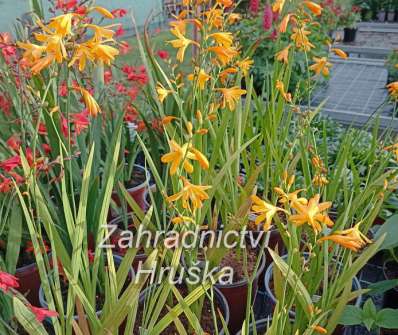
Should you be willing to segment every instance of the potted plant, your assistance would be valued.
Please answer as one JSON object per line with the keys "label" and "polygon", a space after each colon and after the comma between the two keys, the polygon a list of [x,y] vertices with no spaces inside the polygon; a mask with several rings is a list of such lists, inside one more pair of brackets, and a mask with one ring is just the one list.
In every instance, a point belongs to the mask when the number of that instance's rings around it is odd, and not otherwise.
{"label": "potted plant", "polygon": [[390,0],[387,5],[388,10],[387,15],[387,21],[390,22],[394,22],[395,18],[396,10],[397,8],[396,1]]}
{"label": "potted plant", "polygon": [[383,0],[379,2],[378,5],[377,20],[380,22],[385,22],[387,13],[387,6],[388,2],[387,0]]}
{"label": "potted plant", "polygon": [[352,7],[344,8],[339,20],[339,26],[343,27],[344,29],[344,35],[343,42],[346,43],[351,43],[355,41],[358,28],[357,27],[357,23],[361,20],[360,11],[359,7],[355,6],[350,6]]}
{"label": "potted plant", "polygon": [[359,325],[365,327],[368,332],[372,332],[372,334],[383,335],[393,335],[398,333],[398,309],[387,308],[378,310],[370,297],[365,303],[362,308],[357,306],[346,306],[341,319],[340,323],[345,326],[352,326]]}

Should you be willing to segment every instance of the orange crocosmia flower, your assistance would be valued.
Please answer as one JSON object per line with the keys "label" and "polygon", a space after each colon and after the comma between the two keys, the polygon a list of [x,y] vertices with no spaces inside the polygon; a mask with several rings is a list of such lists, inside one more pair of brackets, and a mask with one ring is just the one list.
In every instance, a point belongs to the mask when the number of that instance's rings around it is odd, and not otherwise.
{"label": "orange crocosmia flower", "polygon": [[163,103],[163,102],[170,93],[172,93],[172,90],[169,90],[164,87],[161,83],[157,83],[156,89],[158,96],[160,102]]}
{"label": "orange crocosmia flower", "polygon": [[280,188],[275,186],[274,190],[279,196],[279,202],[285,205],[289,205],[294,208],[296,203],[302,204],[303,205],[307,205],[308,201],[307,199],[302,197],[300,199],[297,195],[301,192],[305,190],[301,189],[300,189],[290,193],[287,193]]}
{"label": "orange crocosmia flower", "polygon": [[231,13],[228,18],[228,22],[229,24],[233,24],[239,22],[241,18],[241,15],[237,13]]}
{"label": "orange crocosmia flower", "polygon": [[289,50],[291,46],[289,44],[288,46],[283,49],[284,50],[279,51],[276,55],[276,60],[282,62],[286,64],[288,64],[289,56]]}
{"label": "orange crocosmia flower", "polygon": [[216,54],[218,60],[221,62],[222,66],[225,66],[233,60],[239,53],[234,47],[224,48],[226,47],[219,46],[215,46],[213,47],[209,47],[207,50]]}
{"label": "orange crocosmia flower", "polygon": [[169,124],[173,121],[177,119],[177,117],[173,116],[165,116],[162,120],[162,124],[165,125]]}
{"label": "orange crocosmia flower", "polygon": [[285,2],[285,0],[276,0],[272,7],[272,11],[274,12],[281,13],[283,9]]}
{"label": "orange crocosmia flower", "polygon": [[303,1],[304,4],[314,15],[319,16],[322,14],[322,7],[318,4],[315,3],[311,1]]}
{"label": "orange crocosmia flower", "polygon": [[171,163],[170,171],[170,175],[174,175],[177,171],[178,167],[182,164],[184,169],[187,173],[192,173],[194,169],[192,165],[188,160],[196,160],[200,165],[203,169],[209,169],[209,164],[207,158],[198,150],[193,147],[187,143],[181,146],[173,140],[169,141],[171,151],[160,158],[163,163]]}
{"label": "orange crocosmia flower", "polygon": [[236,106],[236,104],[241,97],[242,95],[246,94],[246,90],[241,89],[237,86],[230,88],[220,88],[216,89],[216,90],[221,92],[222,96],[222,102],[221,107],[224,108],[227,106],[230,111],[234,111]]}
{"label": "orange crocosmia flower", "polygon": [[220,80],[223,84],[225,84],[227,79],[230,74],[236,74],[238,71],[238,69],[231,67],[228,68],[220,72],[219,76]]}
{"label": "orange crocosmia flower", "polygon": [[317,195],[310,199],[306,205],[301,204],[297,202],[294,208],[298,214],[291,215],[288,220],[295,225],[300,226],[306,223],[311,226],[316,234],[322,231],[322,225],[320,224],[327,222],[327,214],[323,213],[332,206],[332,203],[330,202],[319,203],[320,197],[319,193]]}
{"label": "orange crocosmia flower", "polygon": [[390,83],[386,86],[388,90],[391,97],[397,100],[398,100],[398,81]]}
{"label": "orange crocosmia flower", "polygon": [[111,12],[104,8],[99,6],[94,6],[96,7],[92,7],[87,11],[91,12],[92,11],[96,11],[104,17],[111,19],[114,19],[114,16]]}
{"label": "orange crocosmia flower", "polygon": [[186,178],[181,176],[183,183],[183,189],[179,192],[166,198],[166,201],[170,202],[174,202],[181,199],[183,208],[195,212],[196,209],[200,209],[203,205],[203,201],[209,199],[209,195],[205,192],[212,187],[210,186],[195,185],[189,182]]}
{"label": "orange crocosmia flower", "polygon": [[312,33],[309,31],[305,30],[305,26],[304,26],[300,28],[294,27],[293,30],[293,35],[292,33],[291,38],[295,43],[296,47],[304,51],[309,51],[310,49],[316,47],[309,41],[308,36]]}
{"label": "orange crocosmia flower", "polygon": [[285,33],[287,30],[288,25],[291,17],[291,14],[286,14],[288,15],[285,15],[280,24],[279,28],[279,32],[281,33]]}
{"label": "orange crocosmia flower", "polygon": [[234,3],[234,0],[216,0],[217,4],[224,6],[225,8],[232,7]]}
{"label": "orange crocosmia flower", "polygon": [[174,48],[178,49],[177,54],[177,60],[178,60],[182,63],[184,60],[185,50],[186,52],[187,47],[191,44],[198,46],[200,45],[196,42],[192,40],[188,39],[177,29],[172,29],[171,31],[173,35],[174,35],[178,38],[174,40],[168,41]]}
{"label": "orange crocosmia flower", "polygon": [[397,161],[398,161],[398,143],[391,145],[384,148],[384,150],[387,150],[393,152],[395,156]]}
{"label": "orange crocosmia flower", "polygon": [[240,68],[244,76],[246,76],[254,63],[254,61],[253,60],[249,58],[245,58],[245,59],[236,62],[236,66]]}
{"label": "orange crocosmia flower", "polygon": [[228,32],[218,32],[216,33],[215,33],[208,35],[208,38],[211,38],[215,40],[218,44],[227,48],[232,46],[233,42],[233,37],[232,33]]}
{"label": "orange crocosmia flower", "polygon": [[314,326],[314,331],[319,334],[327,334],[327,330],[324,328],[318,325]]}
{"label": "orange crocosmia flower", "polygon": [[322,73],[324,76],[328,76],[329,74],[329,69],[332,65],[333,64],[329,63],[327,58],[325,57],[317,58],[319,57],[313,57],[315,64],[311,65],[308,69],[312,70],[318,75]]}
{"label": "orange crocosmia flower", "polygon": [[276,88],[280,93],[282,95],[286,102],[290,103],[292,102],[292,98],[291,93],[287,93],[285,90],[285,88],[283,82],[279,80],[277,80],[276,84]]}
{"label": "orange crocosmia flower", "polygon": [[79,90],[83,98],[84,103],[88,111],[91,116],[96,117],[98,113],[101,113],[101,109],[96,101],[89,91],[81,87],[76,88]]}
{"label": "orange crocosmia flower", "polygon": [[258,215],[255,220],[255,224],[258,225],[264,222],[263,228],[266,232],[270,229],[273,217],[277,214],[278,211],[286,212],[284,209],[277,207],[266,202],[255,195],[251,195],[251,199],[253,203],[252,207],[252,211],[253,213]]}
{"label": "orange crocosmia flower", "polygon": [[48,24],[48,28],[53,29],[55,30],[56,34],[61,35],[59,36],[64,37],[71,34],[72,22],[72,20],[75,14],[73,13],[66,13],[68,14],[61,15],[54,18],[50,20],[50,23]]}
{"label": "orange crocosmia flower", "polygon": [[193,81],[196,77],[198,85],[201,90],[204,90],[207,82],[208,81],[212,78],[210,75],[206,74],[206,72],[202,69],[200,69],[198,74],[192,74],[188,75],[188,80]]}
{"label": "orange crocosmia flower", "polygon": [[348,57],[348,55],[342,50],[337,48],[334,48],[330,50],[332,51],[338,56],[343,59],[347,59]]}
{"label": "orange crocosmia flower", "polygon": [[196,223],[195,222],[191,217],[183,216],[178,216],[171,219],[171,220],[172,223],[175,224],[192,223]]}
{"label": "orange crocosmia flower", "polygon": [[213,7],[213,8],[203,13],[206,15],[207,22],[210,26],[210,28],[215,28],[220,29],[222,28],[224,23],[223,10]]}
{"label": "orange crocosmia flower", "polygon": [[363,248],[368,244],[373,242],[365,236],[359,229],[360,223],[358,223],[352,228],[341,231],[337,231],[332,234],[328,236],[323,237],[317,241],[321,243],[328,240],[340,245],[355,252],[357,252]]}

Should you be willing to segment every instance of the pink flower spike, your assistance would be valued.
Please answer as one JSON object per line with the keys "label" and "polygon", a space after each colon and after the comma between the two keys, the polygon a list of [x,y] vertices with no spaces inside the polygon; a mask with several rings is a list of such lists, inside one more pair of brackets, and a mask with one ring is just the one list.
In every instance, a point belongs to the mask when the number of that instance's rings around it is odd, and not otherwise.
{"label": "pink flower spike", "polygon": [[267,4],[266,5],[264,9],[263,22],[263,28],[265,31],[269,31],[272,27],[273,19],[273,14],[271,5]]}

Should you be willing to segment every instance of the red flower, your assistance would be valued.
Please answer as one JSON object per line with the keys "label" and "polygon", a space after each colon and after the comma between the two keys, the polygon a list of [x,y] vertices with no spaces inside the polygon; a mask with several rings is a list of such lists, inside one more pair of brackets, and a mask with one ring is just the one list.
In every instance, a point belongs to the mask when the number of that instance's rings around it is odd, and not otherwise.
{"label": "red flower", "polygon": [[128,72],[127,79],[130,81],[138,82],[139,84],[143,85],[143,86],[147,84],[148,80],[148,78],[145,67],[143,66],[141,66],[137,68],[132,67],[132,72],[131,70],[129,74]]}
{"label": "red flower", "polygon": [[5,293],[7,293],[9,289],[14,288],[18,288],[19,286],[19,279],[14,276],[5,272],[1,272],[0,270],[0,290],[1,290]]}
{"label": "red flower", "polygon": [[92,264],[94,263],[95,255],[95,254],[90,248],[88,251],[88,255],[89,263]]}
{"label": "red flower", "polygon": [[14,178],[16,183],[19,184],[20,184],[24,183],[25,180],[26,179],[15,172],[11,172],[13,171],[9,172],[9,175]]}
{"label": "red flower", "polygon": [[13,135],[7,140],[6,144],[12,149],[17,152],[19,151],[21,145],[21,141],[16,135]]}
{"label": "red flower", "polygon": [[[1,175],[2,181],[0,183],[0,193],[7,193],[11,190],[13,185],[12,180]],[[1,282],[0,284],[0,289],[1,287]]]}
{"label": "red flower", "polygon": [[157,54],[161,59],[165,60],[169,58],[169,54],[168,51],[164,50],[159,50],[157,53]]}
{"label": "red flower", "polygon": [[128,105],[126,108],[126,112],[124,118],[125,121],[128,122],[132,122],[136,121],[137,117],[138,117],[138,113],[134,107],[135,106]]}
{"label": "red flower", "polygon": [[138,132],[142,132],[146,130],[146,125],[144,121],[142,120],[141,120],[137,122],[137,130]]}
{"label": "red flower", "polygon": [[[35,250],[32,241],[27,241],[25,251],[28,253],[34,253]],[[45,241],[43,241],[44,247],[43,249],[42,247],[42,253],[48,253],[50,250],[50,248]]]}
{"label": "red flower", "polygon": [[109,84],[112,80],[112,71],[110,70],[108,70],[104,72],[104,80],[105,84]]}
{"label": "red flower", "polygon": [[123,84],[119,83],[117,83],[116,82],[115,87],[118,93],[122,93],[122,94],[126,93],[127,89],[126,88]]}
{"label": "red flower", "polygon": [[81,15],[85,15],[87,12],[87,7],[85,6],[78,6],[74,12],[76,14]]}
{"label": "red flower", "polygon": [[65,138],[67,138],[69,134],[69,130],[68,123],[67,119],[61,114],[61,131],[63,134]]}
{"label": "red flower", "polygon": [[38,129],[38,133],[41,135],[47,135],[47,131],[46,126],[44,123],[40,123]]}
{"label": "red flower", "polygon": [[80,135],[82,131],[88,127],[90,123],[90,122],[88,118],[88,111],[85,109],[83,112],[75,114],[72,115],[72,121],[75,127],[75,132],[76,130],[77,135]]}
{"label": "red flower", "polygon": [[10,116],[11,114],[11,104],[10,99],[9,99],[2,95],[0,95],[0,108],[6,116]]}
{"label": "red flower", "polygon": [[59,93],[58,91],[59,96],[63,97],[67,97],[68,93],[68,89],[66,81],[63,81],[60,86],[59,89]]}
{"label": "red flower", "polygon": [[269,31],[272,27],[273,19],[273,14],[272,10],[271,5],[267,4],[266,5],[264,9],[263,20],[263,28],[265,31]]}
{"label": "red flower", "polygon": [[118,18],[122,18],[123,17],[127,14],[127,10],[122,8],[118,8],[120,9],[116,9],[111,12],[114,16],[114,17]]}
{"label": "red flower", "polygon": [[71,0],[67,1],[63,0],[57,0],[56,9],[58,9],[66,11],[73,9],[77,4],[78,1],[76,0]]}
{"label": "red flower", "polygon": [[42,323],[46,317],[57,317],[58,315],[59,314],[55,311],[51,311],[47,309],[37,307],[30,305],[28,306],[35,315],[38,322]]}
{"label": "red flower", "polygon": [[21,165],[21,160],[19,155],[15,155],[17,156],[14,156],[1,162],[0,163],[0,168],[1,168],[8,172],[12,171],[12,170]]}
{"label": "red flower", "polygon": [[49,145],[45,143],[43,143],[42,146],[42,148],[46,155],[47,155],[51,152],[51,148],[50,145]]}
{"label": "red flower", "polygon": [[139,92],[138,88],[137,88],[133,86],[134,87],[132,87],[127,91],[127,95],[129,96],[132,101],[136,100],[137,96],[138,96]]}
{"label": "red flower", "polygon": [[118,37],[120,37],[124,35],[125,33],[125,32],[122,25],[119,25],[119,26],[115,32],[115,36]]}

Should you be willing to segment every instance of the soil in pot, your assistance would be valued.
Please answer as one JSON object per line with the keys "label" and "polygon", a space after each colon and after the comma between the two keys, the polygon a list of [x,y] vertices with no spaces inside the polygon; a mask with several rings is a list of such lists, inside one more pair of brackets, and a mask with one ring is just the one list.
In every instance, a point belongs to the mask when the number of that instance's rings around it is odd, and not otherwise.
{"label": "soil in pot", "polygon": [[[205,298],[204,301],[200,320],[200,324],[205,333],[211,334],[216,334],[212,311],[212,304],[209,299]],[[140,333],[139,328],[142,324],[143,320],[144,307],[142,302],[139,307],[137,312],[136,321],[134,329],[134,335],[139,335]],[[228,314],[227,308],[220,300],[222,299],[214,299],[214,307],[215,311],[221,310],[223,317],[227,322]],[[187,332],[191,335],[196,334],[189,328],[189,322],[184,313],[179,315],[179,319]],[[177,328],[176,328],[174,322],[161,332],[162,335],[173,335],[178,334]],[[169,311],[168,307],[172,308],[178,304],[177,300],[173,295],[173,303],[169,306],[164,306],[161,312],[158,320],[161,320]],[[218,313],[216,312],[218,330],[221,331],[222,329],[222,322],[220,317]],[[180,287],[179,291],[184,298],[188,295],[188,290],[184,287]],[[217,297],[217,294],[214,295]]]}

